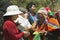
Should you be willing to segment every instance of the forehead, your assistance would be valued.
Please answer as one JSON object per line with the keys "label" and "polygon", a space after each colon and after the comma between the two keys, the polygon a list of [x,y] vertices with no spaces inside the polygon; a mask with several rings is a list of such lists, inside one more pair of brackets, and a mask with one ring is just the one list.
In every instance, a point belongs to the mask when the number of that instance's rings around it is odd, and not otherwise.
{"label": "forehead", "polygon": [[39,17],[40,16],[44,15],[42,13],[38,13]]}
{"label": "forehead", "polygon": [[33,7],[37,7],[34,5],[30,6]]}
{"label": "forehead", "polygon": [[18,16],[18,14],[16,15],[11,15],[14,16]]}

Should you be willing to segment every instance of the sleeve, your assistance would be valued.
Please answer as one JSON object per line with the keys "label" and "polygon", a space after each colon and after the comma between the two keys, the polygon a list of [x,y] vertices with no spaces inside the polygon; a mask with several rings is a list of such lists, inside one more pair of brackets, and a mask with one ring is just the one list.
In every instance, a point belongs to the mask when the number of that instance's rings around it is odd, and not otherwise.
{"label": "sleeve", "polygon": [[25,27],[26,26],[24,22],[24,20],[19,18],[18,23],[21,25],[19,26]]}
{"label": "sleeve", "polygon": [[25,34],[23,32],[19,33],[18,34],[18,30],[13,23],[7,22],[9,23],[7,23],[2,26],[7,27],[5,28],[10,35],[12,35],[12,37],[19,39]]}
{"label": "sleeve", "polygon": [[27,19],[28,28],[31,28],[32,26]]}

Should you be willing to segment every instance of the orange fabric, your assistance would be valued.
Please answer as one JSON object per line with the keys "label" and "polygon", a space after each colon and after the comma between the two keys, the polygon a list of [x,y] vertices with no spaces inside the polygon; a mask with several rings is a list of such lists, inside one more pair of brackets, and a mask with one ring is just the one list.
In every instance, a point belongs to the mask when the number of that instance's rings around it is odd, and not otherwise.
{"label": "orange fabric", "polygon": [[[58,26],[59,28],[59,24],[57,20],[58,19],[53,18],[48,18],[48,22],[49,22]],[[43,29],[44,31],[45,25],[43,23],[42,25],[38,27],[38,30],[37,28],[35,28],[31,30],[36,31],[36,29],[37,29],[38,32],[42,31]],[[51,31],[55,30],[55,29],[48,25],[47,26],[47,31]],[[31,37],[30,39],[32,39]]]}
{"label": "orange fabric", "polygon": [[[48,18],[48,22],[49,22],[58,26],[59,28],[59,24],[57,20],[58,19],[53,18]],[[55,30],[55,29],[48,25],[47,26],[47,31],[50,31]],[[40,31],[44,29],[45,28],[44,24],[42,25],[40,26],[42,27],[38,27],[38,31]]]}
{"label": "orange fabric", "polygon": [[39,26],[37,31],[39,32],[44,29],[44,25],[43,23],[40,27]]}
{"label": "orange fabric", "polygon": [[31,28],[31,30],[36,31],[36,28]]}
{"label": "orange fabric", "polygon": [[[59,28],[59,24],[57,19],[53,18],[49,18],[48,21],[48,22],[52,22],[50,23],[57,25]],[[47,25],[48,27],[48,31],[51,31],[55,29],[52,28],[51,30],[51,26]]]}
{"label": "orange fabric", "polygon": [[43,29],[44,28],[44,24],[42,24],[42,25],[37,28],[39,29],[35,28],[30,28],[34,31],[37,31],[35,30],[39,31]]}
{"label": "orange fabric", "polygon": [[57,25],[59,28],[59,25],[58,20],[54,18],[50,18],[49,21],[50,22]]}

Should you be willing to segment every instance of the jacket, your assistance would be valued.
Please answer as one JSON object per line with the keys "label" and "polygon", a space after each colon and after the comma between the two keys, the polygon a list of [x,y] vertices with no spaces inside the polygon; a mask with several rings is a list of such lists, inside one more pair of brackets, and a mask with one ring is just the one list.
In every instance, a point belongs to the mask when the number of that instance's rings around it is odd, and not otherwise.
{"label": "jacket", "polygon": [[16,25],[13,21],[9,20],[6,20],[3,24],[3,32],[4,40],[19,40],[24,34],[25,33],[21,32],[19,34],[19,32]]}

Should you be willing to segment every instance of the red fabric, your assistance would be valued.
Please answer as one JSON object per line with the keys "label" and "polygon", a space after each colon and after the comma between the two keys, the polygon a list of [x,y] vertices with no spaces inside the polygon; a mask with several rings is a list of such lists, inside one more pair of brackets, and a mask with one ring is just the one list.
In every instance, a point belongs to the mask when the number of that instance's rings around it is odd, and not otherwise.
{"label": "red fabric", "polygon": [[42,25],[38,27],[38,32],[39,32],[44,29],[44,24],[42,24]]}
{"label": "red fabric", "polygon": [[19,33],[17,27],[14,22],[10,21],[12,20],[8,20],[4,22],[3,27],[4,39],[7,40],[18,40],[25,34],[23,32]]}
{"label": "red fabric", "polygon": [[48,6],[45,8],[47,11],[47,13],[49,9],[50,11],[50,8]]}

